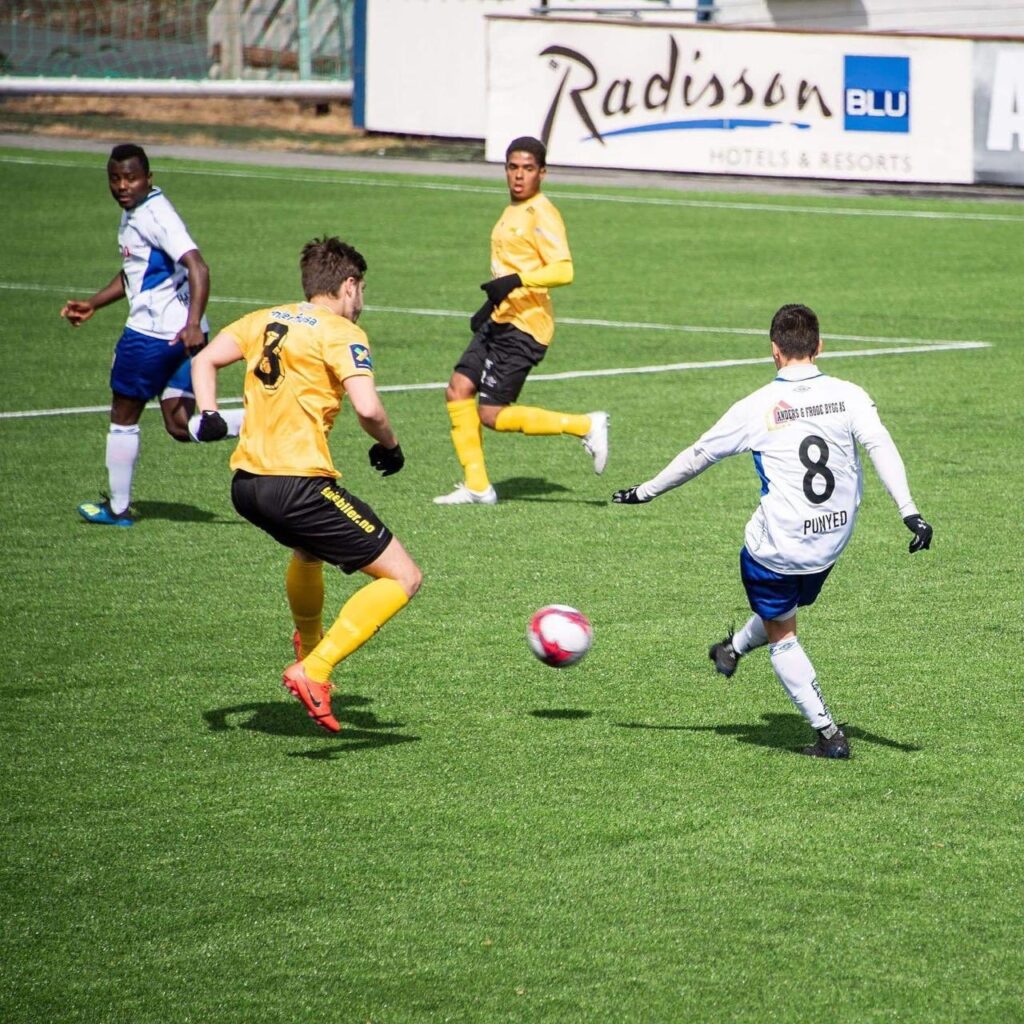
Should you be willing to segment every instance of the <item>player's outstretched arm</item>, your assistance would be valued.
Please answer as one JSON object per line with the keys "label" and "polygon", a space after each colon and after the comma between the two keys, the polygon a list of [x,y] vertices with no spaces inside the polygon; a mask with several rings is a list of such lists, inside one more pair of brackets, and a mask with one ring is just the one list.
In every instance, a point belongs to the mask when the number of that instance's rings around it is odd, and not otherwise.
{"label": "player's outstretched arm", "polygon": [[89,300],[67,300],[61,310],[60,316],[66,319],[74,327],[79,326],[92,317],[95,311],[123,298],[125,294],[123,277],[119,273],[103,288],[98,291]]}
{"label": "player's outstretched arm", "polygon": [[648,497],[641,497],[638,492],[641,485],[635,485],[628,488],[618,490],[614,492],[611,499],[613,503],[624,504],[637,504],[646,503],[652,499]]}
{"label": "player's outstretched arm", "polygon": [[667,491],[679,486],[698,475],[715,462],[704,449],[691,446],[678,454],[658,475],[643,483],[623,490],[616,491],[612,496],[612,502],[622,504],[638,504],[647,502]]}

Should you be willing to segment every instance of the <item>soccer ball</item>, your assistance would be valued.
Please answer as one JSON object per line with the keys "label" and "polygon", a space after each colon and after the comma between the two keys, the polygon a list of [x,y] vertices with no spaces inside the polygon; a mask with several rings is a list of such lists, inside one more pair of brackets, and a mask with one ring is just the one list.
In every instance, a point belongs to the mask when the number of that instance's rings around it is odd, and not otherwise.
{"label": "soccer ball", "polygon": [[548,605],[535,612],[530,620],[526,635],[532,653],[547,666],[558,668],[568,667],[581,660],[590,648],[592,640],[592,628],[586,616],[576,609],[566,605]]}

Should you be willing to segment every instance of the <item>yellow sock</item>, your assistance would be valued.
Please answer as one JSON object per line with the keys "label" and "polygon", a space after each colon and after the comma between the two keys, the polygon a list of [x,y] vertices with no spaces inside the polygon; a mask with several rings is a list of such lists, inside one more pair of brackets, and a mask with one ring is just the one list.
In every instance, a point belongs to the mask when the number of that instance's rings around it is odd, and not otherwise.
{"label": "yellow sock", "polygon": [[534,407],[511,405],[503,409],[498,415],[495,422],[495,430],[503,432],[520,432],[527,435],[551,435],[568,434],[579,437],[586,435],[590,428],[590,416],[585,414],[567,414]]}
{"label": "yellow sock", "polygon": [[303,665],[308,677],[319,682],[326,682],[334,667],[372,637],[381,626],[408,603],[409,598],[404,589],[395,580],[381,578],[369,583],[354,594],[344,605],[337,619],[324,637],[304,660]]}
{"label": "yellow sock", "polygon": [[481,425],[475,398],[447,402],[447,409],[452,425],[451,434],[456,453],[464,472],[465,483],[468,488],[478,492],[488,490],[490,483],[484,461],[481,432]]}
{"label": "yellow sock", "polygon": [[311,651],[320,641],[322,630],[322,614],[324,598],[323,563],[305,561],[293,555],[286,572],[286,592],[294,623],[299,633],[302,653]]}

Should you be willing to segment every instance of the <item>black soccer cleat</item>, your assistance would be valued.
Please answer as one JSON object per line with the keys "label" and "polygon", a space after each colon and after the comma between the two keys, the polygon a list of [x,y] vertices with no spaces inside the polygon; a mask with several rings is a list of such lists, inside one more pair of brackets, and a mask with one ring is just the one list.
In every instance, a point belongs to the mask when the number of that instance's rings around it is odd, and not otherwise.
{"label": "black soccer cleat", "polygon": [[735,672],[741,655],[736,652],[732,644],[733,634],[711,646],[708,653],[709,658],[714,664],[716,671],[726,677],[731,677]]}
{"label": "black soccer cleat", "polygon": [[831,737],[825,738],[822,731],[819,731],[815,745],[804,747],[801,752],[808,756],[832,759],[850,759],[850,753],[848,740],[841,728],[837,727],[835,732]]}

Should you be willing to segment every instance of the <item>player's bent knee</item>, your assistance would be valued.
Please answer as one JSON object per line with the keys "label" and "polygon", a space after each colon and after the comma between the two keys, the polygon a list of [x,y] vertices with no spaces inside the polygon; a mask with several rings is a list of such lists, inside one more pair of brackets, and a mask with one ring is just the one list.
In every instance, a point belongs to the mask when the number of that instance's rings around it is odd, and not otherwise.
{"label": "player's bent knee", "polygon": [[396,580],[405,591],[410,600],[416,595],[422,584],[422,572],[415,563],[410,562],[410,566]]}
{"label": "player's bent knee", "polygon": [[495,425],[498,417],[502,411],[507,406],[489,405],[481,405],[479,408],[479,416],[482,425],[492,430],[496,429]]}

